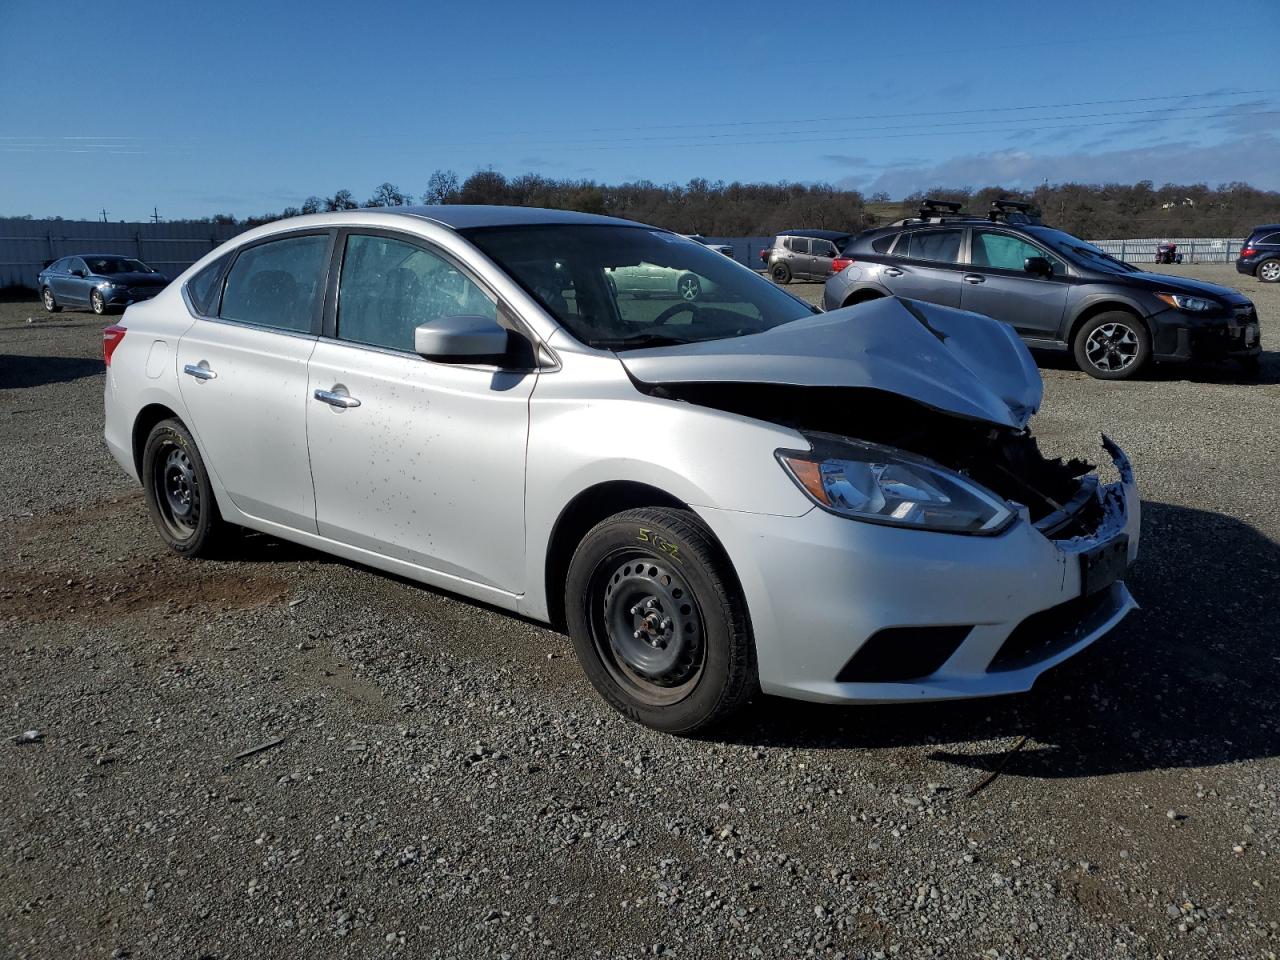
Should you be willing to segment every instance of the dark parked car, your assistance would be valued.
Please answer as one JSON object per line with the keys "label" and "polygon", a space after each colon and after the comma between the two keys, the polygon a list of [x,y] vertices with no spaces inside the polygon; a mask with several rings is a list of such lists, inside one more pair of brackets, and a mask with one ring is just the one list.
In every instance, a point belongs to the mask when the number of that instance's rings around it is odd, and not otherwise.
{"label": "dark parked car", "polygon": [[852,235],[847,232],[813,229],[784,231],[776,236],[772,244],[761,255],[769,275],[776,283],[785,284],[793,279],[808,280],[824,280],[831,274],[833,261],[838,257],[840,248],[849,241]]}
{"label": "dark parked car", "polygon": [[111,254],[65,257],[50,264],[38,276],[38,287],[45,309],[53,314],[65,308],[88,308],[97,314],[103,314],[115,308],[123,308],[134,302],[151,299],[167,285],[169,279],[140,260]]}
{"label": "dark parked car", "polygon": [[1238,272],[1256,276],[1260,281],[1273,283],[1280,282],[1280,224],[1256,226],[1240,251],[1236,264]]}
{"label": "dark parked car", "polygon": [[1257,312],[1251,300],[1231,288],[1186,278],[1142,271],[1067,233],[1044,226],[1019,211],[1025,205],[997,203],[986,217],[944,213],[926,205],[919,217],[862,233],[843,248],[839,272],[827,281],[823,306],[827,311],[887,295],[916,299],[984,314],[1012,325],[1029,347],[1073,352],[1081,369],[1099,379],[1124,379],[1134,376],[1149,362],[1233,357],[1251,372],[1258,368],[1261,353]]}

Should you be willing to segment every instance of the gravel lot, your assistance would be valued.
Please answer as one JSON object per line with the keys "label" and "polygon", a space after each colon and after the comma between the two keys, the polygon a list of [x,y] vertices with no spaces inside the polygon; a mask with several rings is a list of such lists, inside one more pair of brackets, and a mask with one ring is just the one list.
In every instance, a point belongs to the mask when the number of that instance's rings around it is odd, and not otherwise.
{"label": "gravel lot", "polygon": [[[557,957],[1273,957],[1280,952],[1280,516],[1280,293],[1222,267],[1175,269],[1239,285],[1259,302],[1267,353],[1261,384],[1241,381],[1233,368],[1166,368],[1135,384],[1098,383],[1058,361],[1044,370],[1048,398],[1036,426],[1048,449],[1097,456],[1097,430],[1106,429],[1133,457],[1145,498],[1143,557],[1129,580],[1142,607],[1114,636],[1045,677],[1030,695],[987,702],[903,708],[822,708],[759,697],[738,724],[704,740],[673,739],[633,726],[600,704],[577,669],[567,638],[502,614],[264,537],[246,537],[228,562],[185,563],[163,552],[138,494],[101,445],[100,320],[84,313],[46,318],[35,304],[0,304],[0,674],[3,714],[0,745],[0,917],[5,957],[289,958],[330,956]],[[236,753],[279,738],[281,743],[240,760]]]}

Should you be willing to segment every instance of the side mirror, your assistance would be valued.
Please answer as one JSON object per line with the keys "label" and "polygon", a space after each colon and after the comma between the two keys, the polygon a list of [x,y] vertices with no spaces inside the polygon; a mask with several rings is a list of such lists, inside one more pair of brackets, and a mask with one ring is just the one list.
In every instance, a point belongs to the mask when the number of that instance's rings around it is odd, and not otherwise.
{"label": "side mirror", "polygon": [[82,278],[86,277],[87,275],[85,271],[81,269],[75,268],[70,271],[70,274],[75,277]]}
{"label": "side mirror", "polygon": [[444,362],[473,360],[500,357],[508,352],[510,341],[509,331],[490,318],[476,315],[453,315],[419,325],[415,329],[415,352],[426,358]]}
{"label": "side mirror", "polygon": [[1046,277],[1052,277],[1054,272],[1052,264],[1047,258],[1039,256],[1025,257],[1024,264],[1024,271],[1031,274]]}

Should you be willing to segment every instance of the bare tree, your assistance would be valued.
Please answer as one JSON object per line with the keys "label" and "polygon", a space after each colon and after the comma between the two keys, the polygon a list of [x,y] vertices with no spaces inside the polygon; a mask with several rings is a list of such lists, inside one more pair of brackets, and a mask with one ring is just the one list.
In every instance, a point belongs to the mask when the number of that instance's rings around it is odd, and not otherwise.
{"label": "bare tree", "polygon": [[334,196],[324,201],[326,211],[335,211],[355,209],[359,206],[355,201],[350,191],[344,189],[337,191]]}
{"label": "bare tree", "polygon": [[459,179],[456,173],[451,170],[443,170],[437,169],[429,177],[427,189],[423,194],[421,199],[424,204],[444,204],[456,202],[459,192]]}

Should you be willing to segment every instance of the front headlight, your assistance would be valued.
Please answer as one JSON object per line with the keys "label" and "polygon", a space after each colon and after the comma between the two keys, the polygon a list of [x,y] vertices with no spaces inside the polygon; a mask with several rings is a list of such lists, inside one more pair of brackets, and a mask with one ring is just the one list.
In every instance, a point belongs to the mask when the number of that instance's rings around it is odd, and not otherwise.
{"label": "front headlight", "polygon": [[925,530],[972,534],[992,534],[1004,528],[1015,516],[1009,505],[959,474],[912,454],[875,444],[844,440],[813,452],[777,451],[778,459],[798,486],[817,504],[832,513],[864,521]]}
{"label": "front headlight", "polygon": [[1157,298],[1169,305],[1181,310],[1192,312],[1208,312],[1219,308],[1219,304],[1208,299],[1180,294],[1164,293],[1158,293]]}

